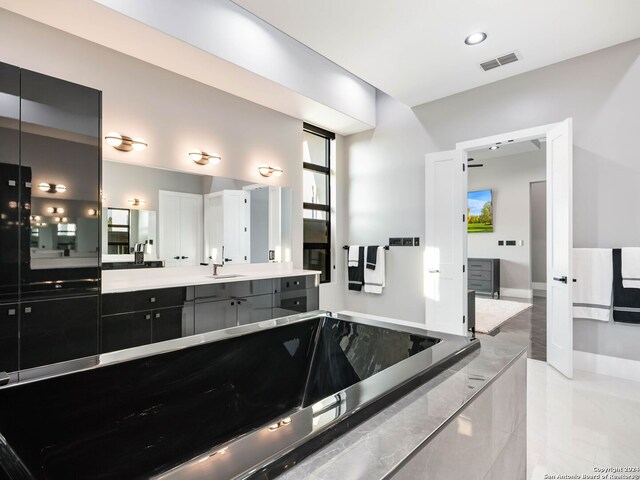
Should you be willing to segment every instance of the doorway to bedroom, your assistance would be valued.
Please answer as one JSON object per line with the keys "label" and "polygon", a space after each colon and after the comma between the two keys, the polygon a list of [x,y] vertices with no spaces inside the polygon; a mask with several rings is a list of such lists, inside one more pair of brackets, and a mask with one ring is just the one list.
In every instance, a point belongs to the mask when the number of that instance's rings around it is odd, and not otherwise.
{"label": "doorway to bedroom", "polygon": [[475,329],[477,333],[498,337],[503,341],[520,345],[527,348],[529,358],[546,361],[546,166],[546,143],[542,140],[534,139],[518,142],[511,142],[470,152],[468,160],[468,203],[467,207],[468,229],[468,283],[471,296],[475,296]]}

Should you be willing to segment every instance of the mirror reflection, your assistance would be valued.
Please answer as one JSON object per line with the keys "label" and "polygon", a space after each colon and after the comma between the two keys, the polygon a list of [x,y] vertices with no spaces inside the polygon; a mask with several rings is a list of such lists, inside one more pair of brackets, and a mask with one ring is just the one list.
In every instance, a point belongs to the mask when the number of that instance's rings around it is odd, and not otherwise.
{"label": "mirror reflection", "polygon": [[229,263],[234,264],[291,261],[291,188],[275,187],[227,178],[193,174],[109,161],[103,161],[103,176],[102,244],[103,262],[163,261],[166,267]]}

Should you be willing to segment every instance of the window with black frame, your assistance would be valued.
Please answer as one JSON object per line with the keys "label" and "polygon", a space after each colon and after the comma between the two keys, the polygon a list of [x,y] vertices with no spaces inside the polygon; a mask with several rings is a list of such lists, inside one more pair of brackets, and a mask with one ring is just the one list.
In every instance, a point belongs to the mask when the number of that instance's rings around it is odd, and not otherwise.
{"label": "window with black frame", "polygon": [[303,134],[303,206],[304,244],[303,257],[305,269],[321,271],[320,282],[325,283],[331,281],[331,213],[330,176],[331,154],[331,141],[335,139],[335,134],[317,127],[304,123]]}

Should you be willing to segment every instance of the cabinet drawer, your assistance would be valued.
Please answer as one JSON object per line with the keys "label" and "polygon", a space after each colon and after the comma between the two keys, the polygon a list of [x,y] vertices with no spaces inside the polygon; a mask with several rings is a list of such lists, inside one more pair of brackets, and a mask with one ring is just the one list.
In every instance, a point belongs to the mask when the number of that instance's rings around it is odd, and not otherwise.
{"label": "cabinet drawer", "polygon": [[468,286],[469,289],[475,290],[479,292],[491,292],[492,290],[492,285],[490,281],[473,280],[469,279]]}
{"label": "cabinet drawer", "polygon": [[468,259],[468,265],[469,271],[478,270],[491,271],[492,267],[492,260],[472,259]]}
{"label": "cabinet drawer", "polygon": [[190,287],[176,287],[178,288],[159,289],[130,292],[107,294],[102,295],[102,311],[103,315],[108,315],[161,308],[165,308],[177,306],[182,306],[187,299],[187,289]]}
{"label": "cabinet drawer", "polygon": [[138,294],[136,301],[136,311],[139,310],[163,308],[182,306],[186,300],[186,287],[177,287],[179,288],[160,289],[137,292]]}
{"label": "cabinet drawer", "polygon": [[468,274],[469,281],[491,281],[492,275],[491,271],[481,270],[470,270]]}
{"label": "cabinet drawer", "polygon": [[274,281],[275,285],[274,286],[276,292],[286,292],[290,291],[311,289],[318,286],[317,279],[317,275],[307,275],[305,276],[299,276],[279,278]]}

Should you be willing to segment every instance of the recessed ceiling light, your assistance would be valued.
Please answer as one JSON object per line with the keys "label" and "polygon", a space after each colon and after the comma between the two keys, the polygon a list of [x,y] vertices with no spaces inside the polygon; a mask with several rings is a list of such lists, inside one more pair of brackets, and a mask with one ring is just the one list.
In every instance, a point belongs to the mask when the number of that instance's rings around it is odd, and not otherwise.
{"label": "recessed ceiling light", "polygon": [[465,44],[470,45],[476,45],[483,42],[487,38],[487,34],[483,32],[474,32],[465,38]]}
{"label": "recessed ceiling light", "polygon": [[500,148],[499,146],[495,145],[488,148],[491,150],[496,150]]}

